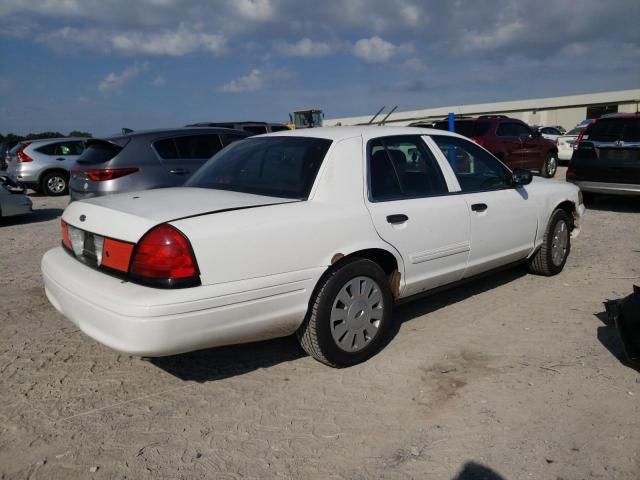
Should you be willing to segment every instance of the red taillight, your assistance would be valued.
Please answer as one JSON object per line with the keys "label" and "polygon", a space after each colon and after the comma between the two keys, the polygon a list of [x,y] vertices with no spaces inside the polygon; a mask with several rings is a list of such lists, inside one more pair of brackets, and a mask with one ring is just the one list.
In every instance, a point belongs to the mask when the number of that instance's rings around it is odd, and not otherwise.
{"label": "red taillight", "polygon": [[199,273],[191,246],[184,234],[174,227],[167,224],[162,224],[152,229],[144,235],[135,248],[129,272],[133,280],[156,286],[172,287],[181,286],[192,286],[200,284]]}
{"label": "red taillight", "polygon": [[576,177],[576,173],[574,169],[570,166],[569,166],[566,172],[566,178],[567,180]]}
{"label": "red taillight", "polygon": [[476,137],[470,137],[472,141],[473,141],[479,145],[483,147],[485,147],[486,143],[485,142],[482,138]]}
{"label": "red taillight", "polygon": [[575,151],[578,147],[579,142],[583,139],[584,134],[588,132],[597,121],[597,119],[594,119],[589,125],[582,129],[575,141],[574,145],[573,143],[573,148]]}
{"label": "red taillight", "polygon": [[89,169],[82,172],[75,171],[72,173],[83,173],[91,180],[96,182],[103,181],[111,180],[125,176],[139,171],[139,168],[115,168],[113,169]]}
{"label": "red taillight", "polygon": [[67,224],[62,218],[60,222],[61,228],[62,242],[64,246],[71,250],[72,250],[72,246],[68,230]]}
{"label": "red taillight", "polygon": [[16,161],[23,163],[32,162],[33,160],[29,155],[24,152],[24,149],[30,144],[24,144],[17,150],[16,155],[18,160]]}

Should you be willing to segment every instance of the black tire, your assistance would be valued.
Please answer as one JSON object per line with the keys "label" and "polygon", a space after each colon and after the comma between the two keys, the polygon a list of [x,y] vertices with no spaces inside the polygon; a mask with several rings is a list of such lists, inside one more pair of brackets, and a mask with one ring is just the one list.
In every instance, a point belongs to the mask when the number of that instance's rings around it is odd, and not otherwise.
{"label": "black tire", "polygon": [[[315,290],[305,319],[297,333],[298,340],[305,351],[317,360],[332,367],[348,367],[362,362],[372,357],[384,346],[390,332],[393,300],[388,277],[378,264],[368,259],[355,257],[346,259],[332,267],[320,280]],[[382,299],[382,316],[376,334],[359,350],[355,352],[346,351],[338,345],[332,334],[330,323],[332,310],[338,295],[346,284],[358,277],[365,277],[375,281],[379,287]]]}
{"label": "black tire", "polygon": [[40,189],[41,193],[47,196],[60,196],[68,194],[68,176],[66,172],[57,170],[55,171],[47,172],[42,178],[40,184]]}
{"label": "black tire", "polygon": [[[571,246],[571,240],[570,233],[572,226],[571,218],[565,210],[561,209],[556,209],[552,214],[547,226],[544,236],[543,244],[529,261],[528,266],[530,272],[539,275],[548,276],[552,276],[560,273],[563,269],[570,252]],[[560,222],[564,222],[567,233],[567,239],[566,248],[561,262],[554,262],[553,256],[554,234],[556,227]]]}
{"label": "black tire", "polygon": [[557,154],[551,152],[547,154],[544,163],[541,170],[541,175],[546,178],[550,178],[554,177],[557,171],[558,161]]}

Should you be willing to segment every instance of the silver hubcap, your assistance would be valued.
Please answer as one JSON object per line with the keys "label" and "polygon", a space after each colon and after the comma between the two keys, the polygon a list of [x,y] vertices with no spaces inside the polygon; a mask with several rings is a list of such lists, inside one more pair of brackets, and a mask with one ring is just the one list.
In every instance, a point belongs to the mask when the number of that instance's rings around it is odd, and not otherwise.
{"label": "silver hubcap", "polygon": [[331,334],[338,347],[346,352],[355,352],[360,350],[372,341],[377,334],[382,321],[383,313],[383,299],[379,285],[372,278],[361,276],[353,279],[346,283],[335,298],[331,312],[330,325]]}
{"label": "silver hubcap", "polygon": [[551,253],[552,255],[552,261],[555,266],[560,266],[565,258],[569,241],[569,234],[566,222],[564,220],[560,220],[555,226],[553,233]]}
{"label": "silver hubcap", "polygon": [[550,157],[547,162],[547,171],[549,176],[553,176],[555,173],[557,169],[557,161],[555,157]]}
{"label": "silver hubcap", "polygon": [[66,184],[65,180],[63,178],[59,177],[52,177],[48,179],[47,184],[48,189],[52,192],[56,193],[60,193],[64,191]]}

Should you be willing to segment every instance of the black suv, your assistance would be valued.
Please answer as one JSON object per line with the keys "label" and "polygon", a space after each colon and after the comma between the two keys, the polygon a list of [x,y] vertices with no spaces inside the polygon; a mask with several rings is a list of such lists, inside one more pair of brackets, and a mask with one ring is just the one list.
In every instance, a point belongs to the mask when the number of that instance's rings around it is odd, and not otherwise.
{"label": "black suv", "polygon": [[640,195],[640,114],[617,114],[598,119],[589,125],[576,140],[577,147],[572,156],[566,175],[567,181],[574,183],[585,193],[597,193],[623,195]]}

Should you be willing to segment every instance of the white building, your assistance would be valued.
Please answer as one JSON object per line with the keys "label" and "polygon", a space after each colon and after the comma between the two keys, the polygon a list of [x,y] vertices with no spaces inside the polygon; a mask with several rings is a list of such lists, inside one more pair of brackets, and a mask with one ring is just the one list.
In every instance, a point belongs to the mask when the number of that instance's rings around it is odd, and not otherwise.
{"label": "white building", "polygon": [[[416,121],[430,121],[442,119],[452,112],[457,115],[475,116],[479,115],[500,114],[520,119],[531,125],[559,125],[568,130],[586,118],[597,118],[606,113],[624,112],[633,113],[638,111],[640,102],[640,89],[627,90],[537,99],[467,105],[451,106],[400,112],[394,112],[386,119],[385,124],[403,126]],[[324,119],[324,126],[368,124],[375,112],[368,115],[355,117]],[[386,115],[383,111],[376,119],[374,123],[380,122]]]}

